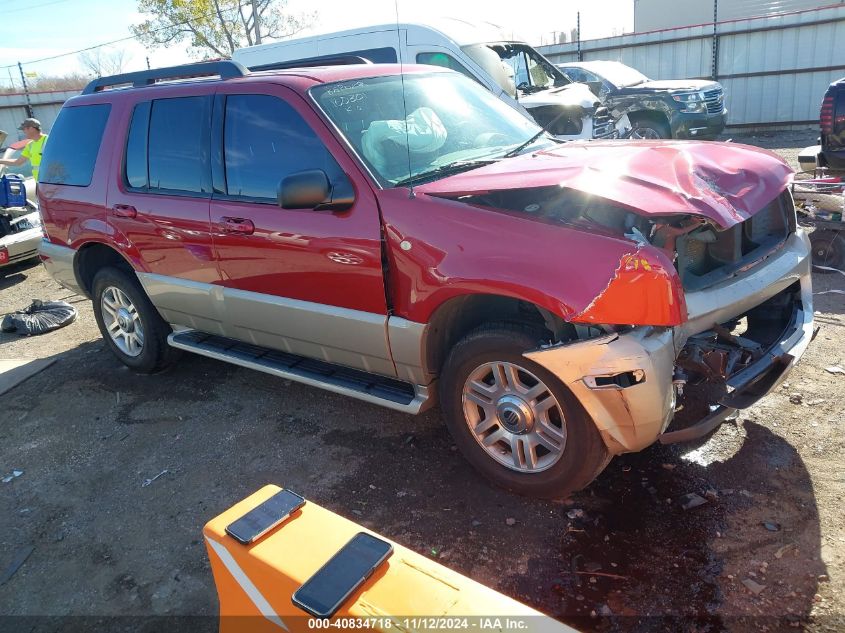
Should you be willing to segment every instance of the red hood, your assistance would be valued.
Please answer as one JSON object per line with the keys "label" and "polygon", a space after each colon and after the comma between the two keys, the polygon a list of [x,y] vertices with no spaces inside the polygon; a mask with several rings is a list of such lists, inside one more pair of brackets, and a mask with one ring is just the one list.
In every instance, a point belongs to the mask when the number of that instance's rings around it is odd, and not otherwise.
{"label": "red hood", "polygon": [[643,215],[694,214],[710,219],[723,229],[744,221],[778,196],[792,178],[792,169],[777,154],[742,144],[686,141],[573,141],[551,149],[504,160],[417,187],[416,192],[451,198],[500,190],[545,187],[556,185],[607,199]]}

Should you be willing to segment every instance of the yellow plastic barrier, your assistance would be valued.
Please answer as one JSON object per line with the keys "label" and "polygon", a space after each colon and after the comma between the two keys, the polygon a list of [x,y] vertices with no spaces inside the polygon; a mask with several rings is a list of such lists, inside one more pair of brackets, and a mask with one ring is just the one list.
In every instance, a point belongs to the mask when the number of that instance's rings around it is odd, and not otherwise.
{"label": "yellow plastic barrier", "polygon": [[278,633],[340,628],[386,631],[414,631],[451,630],[562,633],[574,630],[522,604],[395,543],[393,555],[359,588],[330,620],[317,620],[291,603],[291,594],[363,527],[309,501],[280,526],[253,544],[244,547],[225,533],[226,526],[279,491],[279,487],[269,484],[210,521],[203,530],[220,602],[220,633]]}

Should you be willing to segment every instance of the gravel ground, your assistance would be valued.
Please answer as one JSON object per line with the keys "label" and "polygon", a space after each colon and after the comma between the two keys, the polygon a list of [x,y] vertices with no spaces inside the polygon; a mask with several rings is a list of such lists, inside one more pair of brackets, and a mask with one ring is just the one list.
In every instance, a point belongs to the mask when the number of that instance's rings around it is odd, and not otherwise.
{"label": "gravel ground", "polygon": [[[585,631],[714,631],[845,631],[845,449],[843,411],[845,376],[827,373],[823,367],[845,363],[845,301],[835,293],[817,296],[818,336],[786,385],[698,444],[654,448],[615,459],[592,486],[563,503],[531,501],[491,488],[460,458],[435,411],[412,417],[190,354],[160,376],[138,376],[125,369],[102,344],[88,300],[69,296],[38,266],[23,266],[0,276],[0,313],[27,306],[32,298],[69,300],[79,307],[79,320],[66,329],[30,339],[0,333],[0,358],[56,358],[54,365],[0,397],[0,471],[23,470],[23,475],[0,486],[0,571],[25,547],[35,546],[31,556],[0,589],[0,614],[24,616],[140,616],[120,623],[133,630],[163,630],[148,615],[215,616],[218,604],[200,529],[207,520],[266,483],[277,483]],[[809,132],[734,138],[773,149],[795,163],[798,151],[815,140]],[[94,620],[0,619],[0,631],[92,629]],[[843,275],[818,275],[815,290],[845,289]],[[708,496],[708,504],[685,512],[679,499],[690,492]],[[191,620],[191,630],[216,630],[215,620]],[[755,595],[745,580],[765,587]],[[118,630],[117,620],[106,620],[108,630]],[[146,488],[141,483],[165,471]]]}

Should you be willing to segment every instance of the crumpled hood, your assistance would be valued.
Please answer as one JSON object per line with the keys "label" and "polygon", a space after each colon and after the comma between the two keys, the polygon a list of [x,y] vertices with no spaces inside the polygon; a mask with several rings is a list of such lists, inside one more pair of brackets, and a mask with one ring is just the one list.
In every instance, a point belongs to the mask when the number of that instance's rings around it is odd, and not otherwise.
{"label": "crumpled hood", "polygon": [[793,173],[789,165],[774,153],[750,146],[732,143],[681,141],[573,141],[548,150],[522,155],[416,187],[418,193],[450,198],[511,189],[526,189],[556,185],[603,198],[646,217],[673,214],[689,214],[705,217],[724,229],[744,221],[778,196],[791,180]]}
{"label": "crumpled hood", "polygon": [[560,87],[552,88],[529,94],[520,94],[518,101],[522,105],[529,109],[533,107],[552,105],[579,106],[589,111],[593,110],[600,102],[587,85],[582,83],[573,83]]}
{"label": "crumpled hood", "polygon": [[719,85],[715,82],[708,80],[680,79],[678,80],[658,80],[648,81],[628,88],[628,90],[634,91],[647,90],[668,90],[672,91],[691,90],[701,90],[717,88]]}

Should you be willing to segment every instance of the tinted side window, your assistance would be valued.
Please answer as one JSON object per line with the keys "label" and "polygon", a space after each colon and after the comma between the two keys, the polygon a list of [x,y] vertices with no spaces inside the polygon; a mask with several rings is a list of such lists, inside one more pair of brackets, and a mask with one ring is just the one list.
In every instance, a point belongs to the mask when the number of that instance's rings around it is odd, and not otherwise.
{"label": "tinted side window", "polygon": [[356,56],[364,58],[373,63],[395,63],[398,61],[396,50],[391,47],[378,48],[350,51],[345,51],[341,53],[337,53],[308,58],[303,58],[281,62],[249,66],[249,69],[254,71],[261,70],[269,70],[281,68],[292,68],[299,64],[307,66],[310,65],[319,65],[319,62],[327,58],[332,58],[348,56]]}
{"label": "tinted side window", "polygon": [[353,51],[348,54],[362,57],[374,63],[395,63],[398,61],[396,51],[393,47],[384,47],[382,48],[378,48],[363,50]]}
{"label": "tinted side window", "polygon": [[39,176],[39,182],[78,186],[88,186],[91,181],[95,164],[108,118],[111,108],[111,104],[96,104],[62,109],[45,144]]}
{"label": "tinted side window", "polygon": [[578,68],[565,68],[561,71],[573,82],[583,82],[587,81],[585,73],[582,69]]}
{"label": "tinted side window", "polygon": [[276,97],[264,95],[231,95],[226,98],[224,149],[227,190],[228,195],[276,200],[278,185],[283,178],[297,171],[313,169],[321,169],[327,173],[330,181],[334,181],[340,174],[341,170],[322,142],[308,125],[290,105]]}
{"label": "tinted side window", "polygon": [[153,100],[150,118],[148,152],[150,189],[199,193],[210,193],[210,175],[208,164],[211,98],[203,96]]}
{"label": "tinted side window", "polygon": [[143,102],[135,106],[130,124],[126,150],[125,169],[125,177],[127,185],[133,188],[147,188],[149,181],[147,154],[147,143],[151,102]]}
{"label": "tinted side window", "polygon": [[417,53],[416,62],[419,64],[433,65],[447,68],[459,72],[472,79],[477,80],[475,76],[459,62],[450,55],[446,53],[438,52]]}

